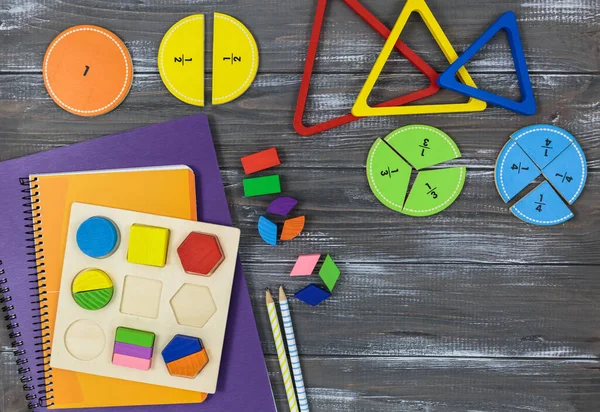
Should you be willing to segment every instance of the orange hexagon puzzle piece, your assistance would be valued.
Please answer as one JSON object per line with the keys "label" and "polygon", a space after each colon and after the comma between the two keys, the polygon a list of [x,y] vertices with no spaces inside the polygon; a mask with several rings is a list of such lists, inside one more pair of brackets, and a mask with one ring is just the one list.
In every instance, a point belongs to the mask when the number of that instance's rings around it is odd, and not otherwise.
{"label": "orange hexagon puzzle piece", "polygon": [[210,276],[224,260],[224,256],[218,238],[213,235],[196,232],[191,232],[182,243],[177,250],[179,257],[185,272],[189,274],[206,276]]}

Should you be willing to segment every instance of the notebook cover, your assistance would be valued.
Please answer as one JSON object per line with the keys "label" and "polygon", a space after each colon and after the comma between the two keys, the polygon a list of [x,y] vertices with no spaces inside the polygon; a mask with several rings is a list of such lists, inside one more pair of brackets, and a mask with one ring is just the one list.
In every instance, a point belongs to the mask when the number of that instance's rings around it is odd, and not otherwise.
{"label": "notebook cover", "polygon": [[[7,303],[9,316],[15,315],[11,322],[20,325],[13,330],[20,333],[16,343],[24,382],[29,390],[28,394],[33,407],[38,401],[37,392],[44,389],[43,371],[35,367],[40,334],[31,323],[31,314],[38,312],[38,303],[32,301],[28,274],[32,272],[31,263],[27,262],[32,243],[24,233],[24,209],[19,179],[37,173],[59,173],[68,171],[160,166],[172,164],[187,164],[195,173],[198,202],[198,219],[215,224],[232,225],[207,119],[204,114],[193,116],[94,140],[5,162],[0,164],[0,225],[0,254],[8,283],[3,284],[12,300]],[[157,411],[182,412],[203,411],[218,412],[251,411],[267,412],[276,410],[246,283],[238,260],[233,287],[224,351],[217,392],[200,405],[196,404],[125,407],[121,411]],[[95,408],[97,412],[116,412],[109,408]]]}
{"label": "notebook cover", "polygon": [[[49,335],[46,340],[51,342],[54,328],[70,209],[73,201],[156,214],[179,218],[196,220],[196,191],[193,171],[186,166],[173,166],[164,168],[105,170],[96,172],[41,175],[31,175],[32,197],[41,209],[40,224],[35,226],[43,236],[43,251],[38,258],[43,257],[43,288],[45,300],[41,319]],[[46,383],[52,385],[51,409],[62,408],[160,404],[197,403],[204,401],[207,395],[195,392],[134,382],[53,368],[47,375]],[[46,353],[52,349],[48,343],[43,349]]]}

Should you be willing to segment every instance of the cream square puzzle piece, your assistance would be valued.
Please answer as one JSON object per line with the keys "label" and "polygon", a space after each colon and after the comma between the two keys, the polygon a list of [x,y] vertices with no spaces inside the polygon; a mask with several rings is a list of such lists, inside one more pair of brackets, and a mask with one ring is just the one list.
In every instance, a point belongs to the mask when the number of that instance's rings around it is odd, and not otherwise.
{"label": "cream square puzzle piece", "polygon": [[159,316],[160,301],[163,282],[158,280],[133,276],[125,276],[120,307],[121,313],[155,319]]}
{"label": "cream square puzzle piece", "polygon": [[[56,322],[52,347],[51,366],[58,368],[122,379],[209,393],[216,391],[240,235],[239,229],[229,227],[90,205],[73,203],[66,243]],[[225,259],[210,277],[191,275],[185,273],[177,255],[177,248],[191,231],[212,234],[218,237]],[[200,374],[194,379],[171,376],[160,354],[162,350],[176,334],[195,336],[202,340],[210,360]],[[130,227],[134,223],[170,229],[170,238],[165,268],[134,264],[127,262]],[[156,334],[152,364],[148,371],[133,369],[112,364],[115,333],[118,326],[150,331]],[[120,230],[122,237],[120,245],[113,255],[102,259],[93,259],[82,253],[76,244],[76,231],[81,223],[91,216],[104,216],[112,220]],[[115,290],[112,300],[101,310],[89,311],[78,306],[74,300],[70,290],[73,279],[81,270],[93,267],[104,270],[112,279]],[[153,280],[162,283],[157,319],[120,313],[126,277],[135,282],[140,278]],[[203,327],[189,326],[184,323],[200,324],[200,319],[185,312],[194,308],[188,297],[189,291],[180,295],[176,305],[184,322],[178,322],[172,308],[172,300],[184,284],[193,286],[183,288],[193,291],[209,289],[212,302],[204,302],[203,308]],[[89,340],[81,332],[94,330],[94,351],[88,350],[73,355],[70,351],[81,351],[80,346]],[[213,304],[215,313],[209,314]],[[73,325],[67,336],[67,330]]]}

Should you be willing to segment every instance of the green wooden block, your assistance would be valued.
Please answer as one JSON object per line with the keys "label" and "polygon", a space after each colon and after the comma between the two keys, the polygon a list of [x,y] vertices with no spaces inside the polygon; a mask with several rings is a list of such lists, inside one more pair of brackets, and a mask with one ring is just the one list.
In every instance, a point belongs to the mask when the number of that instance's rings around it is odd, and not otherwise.
{"label": "green wooden block", "polygon": [[268,176],[259,177],[253,178],[247,178],[243,180],[244,192],[245,197],[259,196],[262,195],[281,193],[280,180],[279,175],[270,175]]}
{"label": "green wooden block", "polygon": [[327,255],[324,262],[320,268],[319,275],[329,290],[329,291],[333,291],[333,289],[340,275],[340,270],[329,255]]}
{"label": "green wooden block", "polygon": [[141,346],[146,347],[153,347],[154,342],[155,338],[155,334],[151,332],[143,331],[129,328],[125,327],[118,327],[116,333],[115,341],[118,342]]}

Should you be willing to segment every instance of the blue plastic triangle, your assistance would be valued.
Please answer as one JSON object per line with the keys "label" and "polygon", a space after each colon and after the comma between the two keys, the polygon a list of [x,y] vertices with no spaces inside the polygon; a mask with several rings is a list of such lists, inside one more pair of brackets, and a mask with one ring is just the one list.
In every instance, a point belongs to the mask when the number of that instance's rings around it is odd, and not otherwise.
{"label": "blue plastic triangle", "polygon": [[[515,14],[511,11],[507,11],[495,22],[439,77],[437,82],[439,86],[476,99],[482,100],[496,106],[525,115],[533,115],[536,111],[535,99],[527,67]],[[459,69],[467,64],[469,60],[485,46],[500,30],[505,30],[507,34],[519,83],[522,98],[520,102],[479,89],[471,87],[457,81],[455,76]]]}

